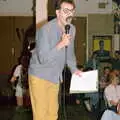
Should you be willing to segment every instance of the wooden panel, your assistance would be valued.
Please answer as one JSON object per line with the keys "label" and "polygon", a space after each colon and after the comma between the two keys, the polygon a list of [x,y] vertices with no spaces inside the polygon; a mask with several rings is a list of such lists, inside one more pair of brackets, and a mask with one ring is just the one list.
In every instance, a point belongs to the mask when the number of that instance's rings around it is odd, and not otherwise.
{"label": "wooden panel", "polygon": [[33,18],[31,17],[0,17],[0,42],[1,40],[0,49],[0,56],[1,54],[0,59],[1,57],[0,62],[0,73],[9,73],[13,67],[18,61],[17,60],[20,55],[22,49],[22,45],[23,39],[20,40],[17,35],[16,32],[16,28],[19,28],[21,32],[22,29],[24,29],[24,32],[32,23]]}
{"label": "wooden panel", "polygon": [[[14,58],[15,56],[15,61],[13,62],[17,62],[17,58],[20,56],[23,46],[22,48],[24,37],[24,32],[29,28],[33,21],[33,18],[31,17],[14,17],[13,22],[14,30],[13,28],[14,35],[13,42],[13,46],[15,49],[15,54]],[[18,35],[16,31],[18,29],[20,34],[20,38],[19,39]]]}
{"label": "wooden panel", "polygon": [[56,15],[55,10],[55,0],[48,0],[48,15],[51,16],[55,16]]}
{"label": "wooden panel", "polygon": [[0,47],[0,67],[1,65],[0,70],[0,72],[4,73],[8,72],[8,68],[9,70],[11,66],[11,48],[12,44],[11,46],[12,41],[11,36],[12,33],[11,28],[11,18],[9,17],[0,17],[0,42],[1,40]]}
{"label": "wooden panel", "polygon": [[86,17],[76,17],[73,21],[73,23],[76,27],[76,33],[75,46],[75,50],[76,54],[77,62],[79,65],[82,64],[84,64],[86,59]]}

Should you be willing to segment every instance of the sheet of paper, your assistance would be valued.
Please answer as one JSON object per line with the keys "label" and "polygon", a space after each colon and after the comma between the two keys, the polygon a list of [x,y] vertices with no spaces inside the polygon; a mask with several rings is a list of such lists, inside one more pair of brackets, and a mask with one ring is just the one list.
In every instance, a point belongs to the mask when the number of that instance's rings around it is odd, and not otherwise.
{"label": "sheet of paper", "polygon": [[98,90],[98,70],[91,70],[93,71],[82,72],[81,76],[80,76],[73,74],[71,80],[70,89],[70,93],[82,93],[97,92]]}

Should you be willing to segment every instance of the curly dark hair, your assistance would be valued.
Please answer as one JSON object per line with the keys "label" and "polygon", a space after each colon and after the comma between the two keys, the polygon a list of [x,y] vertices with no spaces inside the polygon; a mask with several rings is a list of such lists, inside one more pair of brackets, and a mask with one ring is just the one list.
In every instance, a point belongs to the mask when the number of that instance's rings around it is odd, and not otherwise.
{"label": "curly dark hair", "polygon": [[73,5],[75,9],[75,4],[73,0],[57,0],[55,7],[56,10],[61,8],[61,4],[65,2]]}

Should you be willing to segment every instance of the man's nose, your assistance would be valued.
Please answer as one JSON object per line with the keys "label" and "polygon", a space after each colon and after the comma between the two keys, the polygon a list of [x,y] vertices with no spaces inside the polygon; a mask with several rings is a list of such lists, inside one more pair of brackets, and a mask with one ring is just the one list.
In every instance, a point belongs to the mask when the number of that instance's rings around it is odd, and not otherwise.
{"label": "man's nose", "polygon": [[74,16],[74,13],[72,12],[68,12],[68,16]]}

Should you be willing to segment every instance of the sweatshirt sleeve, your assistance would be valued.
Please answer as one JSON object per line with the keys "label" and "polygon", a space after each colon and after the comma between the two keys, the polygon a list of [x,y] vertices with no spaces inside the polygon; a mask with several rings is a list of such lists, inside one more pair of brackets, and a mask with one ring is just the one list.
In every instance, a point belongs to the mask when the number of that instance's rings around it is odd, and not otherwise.
{"label": "sweatshirt sleeve", "polygon": [[50,32],[48,35],[48,31],[42,28],[42,29],[37,30],[36,35],[36,50],[38,59],[40,63],[44,63],[54,60],[54,58],[58,53],[58,51],[55,45],[52,49],[50,46],[50,36],[49,38]]}

